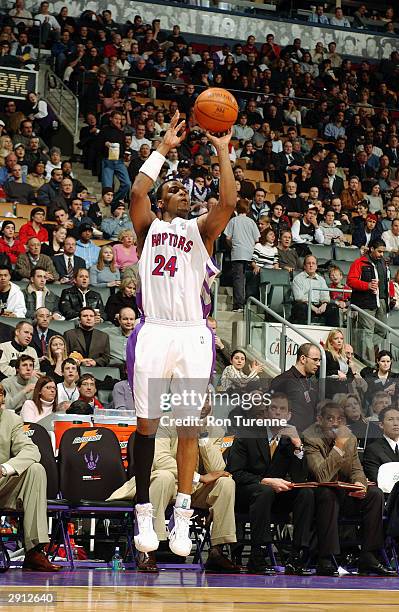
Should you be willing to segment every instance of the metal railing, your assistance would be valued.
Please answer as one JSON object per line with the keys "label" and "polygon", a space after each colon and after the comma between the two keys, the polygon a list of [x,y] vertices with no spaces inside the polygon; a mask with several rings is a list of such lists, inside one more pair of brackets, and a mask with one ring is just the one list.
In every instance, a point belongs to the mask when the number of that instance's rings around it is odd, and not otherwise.
{"label": "metal railing", "polygon": [[373,322],[375,326],[382,328],[386,333],[386,341],[389,346],[391,343],[391,335],[392,335],[399,339],[399,331],[392,328],[387,324],[381,321],[369,313],[364,310],[353,304],[348,304],[347,330],[347,338],[348,342],[352,343],[352,328],[351,324],[352,318],[350,315],[351,311],[360,314],[364,317]]}
{"label": "metal railing", "polygon": [[337,292],[344,294],[346,293],[350,295],[353,291],[350,289],[331,288],[323,289],[319,289],[316,287],[310,287],[309,289],[308,296],[307,325],[311,325],[311,317],[312,309],[311,311],[312,301],[312,297],[313,291],[318,291],[326,293],[333,293]]}
{"label": "metal railing", "polygon": [[[246,346],[251,346],[251,305],[256,306],[273,318],[282,325],[280,336],[280,342],[279,365],[281,372],[285,372],[287,357],[286,352],[287,332],[287,328],[292,330],[297,334],[301,336],[305,341],[314,345],[316,341],[301,330],[297,329],[295,325],[291,323],[260,302],[257,298],[249,297],[244,309],[245,327]],[[324,348],[320,345],[321,361],[319,373],[319,397],[322,401],[325,397],[326,363],[326,356]]]}
{"label": "metal railing", "polygon": [[75,139],[77,136],[78,130],[79,108],[79,100],[73,93],[52,70],[48,69],[45,75],[44,82],[44,92],[43,97],[48,102],[59,119]]}

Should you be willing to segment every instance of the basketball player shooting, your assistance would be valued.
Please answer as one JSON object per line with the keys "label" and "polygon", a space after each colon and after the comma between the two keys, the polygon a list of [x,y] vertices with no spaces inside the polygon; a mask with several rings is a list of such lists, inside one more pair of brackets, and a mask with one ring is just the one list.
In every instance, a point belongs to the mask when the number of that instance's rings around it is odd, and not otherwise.
{"label": "basketball player shooting", "polygon": [[[158,189],[157,196],[163,219],[159,220],[152,211],[148,194],[157,179],[168,152],[181,144],[185,137],[185,124],[177,110],[160,145],[143,164],[132,188],[130,214],[137,237],[140,285],[136,298],[143,317],[129,338],[127,348],[128,377],[133,393],[137,418],[137,428],[134,447],[134,462],[136,469],[135,543],[137,550],[146,553],[156,550],[159,544],[153,525],[153,510],[149,496],[150,478],[155,446],[155,436],[162,411],[158,389],[181,393],[195,379],[197,393],[205,395],[213,364],[213,334],[206,324],[206,318],[210,312],[210,284],[217,271],[211,260],[214,242],[224,229],[235,209],[237,196],[235,181],[230,163],[228,147],[232,134],[231,130],[220,137],[207,133],[208,139],[216,149],[220,166],[220,202],[200,217],[188,220],[190,200],[187,190],[178,180],[167,180]],[[178,492],[168,531],[170,549],[177,555],[188,556],[191,550],[191,541],[189,536],[191,495],[198,454],[198,438],[194,428],[177,428],[178,440],[177,460]],[[173,409],[176,417],[189,414],[197,418],[203,405],[197,404]],[[156,396],[158,401],[151,401],[151,396]],[[156,386],[157,394],[150,393]]]}

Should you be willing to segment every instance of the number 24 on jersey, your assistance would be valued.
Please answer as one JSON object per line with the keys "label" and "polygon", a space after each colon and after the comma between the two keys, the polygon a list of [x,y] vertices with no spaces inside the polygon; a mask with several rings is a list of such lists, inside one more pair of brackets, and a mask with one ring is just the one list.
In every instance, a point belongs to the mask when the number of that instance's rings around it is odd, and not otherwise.
{"label": "number 24 on jersey", "polygon": [[152,275],[159,276],[164,276],[166,272],[169,273],[171,277],[174,277],[178,269],[177,266],[177,256],[171,256],[167,262],[166,259],[163,255],[157,254],[154,259],[155,267],[152,271]]}

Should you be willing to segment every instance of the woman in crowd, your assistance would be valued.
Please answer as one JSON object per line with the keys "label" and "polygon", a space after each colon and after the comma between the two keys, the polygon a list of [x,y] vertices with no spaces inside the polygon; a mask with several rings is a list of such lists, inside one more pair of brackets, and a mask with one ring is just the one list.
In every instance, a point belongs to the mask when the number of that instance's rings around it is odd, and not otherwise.
{"label": "woman in crowd", "polygon": [[41,361],[40,368],[47,376],[51,376],[56,383],[62,382],[64,380],[62,368],[63,361],[67,358],[66,344],[64,338],[59,335],[55,335],[50,338],[48,345],[47,357]]}
{"label": "woman in crowd", "polygon": [[256,151],[252,142],[250,141],[246,141],[248,142],[245,142],[239,154],[239,157],[246,160],[248,165],[251,162],[254,156],[255,152]]}
{"label": "woman in crowd", "polygon": [[358,445],[361,449],[365,448],[365,443],[368,438],[370,424],[365,417],[362,408],[358,394],[339,394],[340,397],[334,396],[334,401],[340,404],[344,411],[346,419],[346,423],[348,427],[356,437],[358,440]]}
{"label": "woman in crowd", "polygon": [[399,374],[391,373],[393,360],[391,351],[386,350],[382,350],[378,352],[376,360],[376,366],[372,368],[367,366],[360,371],[360,374],[367,383],[367,389],[365,397],[366,401],[370,405],[376,393],[383,391],[391,397],[393,402],[393,398],[397,396],[399,389]]}
{"label": "woman in crowd", "polygon": [[260,272],[262,268],[269,269],[279,269],[279,260],[277,247],[275,246],[276,242],[276,235],[273,229],[269,227],[262,232],[258,242],[255,245],[251,263],[252,269],[252,274],[247,278],[246,285],[246,297],[254,297],[259,298],[260,276]]}
{"label": "woman in crowd", "polygon": [[120,272],[116,265],[114,253],[113,249],[111,245],[105,245],[101,247],[97,263],[90,268],[90,284],[94,286],[103,287],[119,287],[120,283]]}
{"label": "woman in crowd", "polygon": [[332,329],[329,333],[324,346],[326,355],[326,397],[331,398],[337,393],[348,393],[350,383],[353,383],[354,375],[349,365],[345,352],[345,342],[343,334],[340,329]]}
{"label": "woman in crowd", "polygon": [[118,235],[118,239],[119,243],[112,246],[114,254],[116,266],[122,273],[126,267],[137,263],[138,261],[136,246],[133,232],[127,229],[121,231]]}
{"label": "woman in crowd", "polygon": [[322,244],[329,245],[334,244],[340,246],[345,246],[343,237],[343,233],[339,227],[335,223],[335,213],[333,209],[327,209],[324,214],[324,220],[320,224],[320,229],[322,230],[324,237],[324,243]]}
{"label": "woman in crowd", "polygon": [[139,311],[137,307],[135,296],[136,288],[136,283],[130,278],[126,278],[121,281],[120,287],[118,292],[108,298],[105,308],[108,320],[118,326],[118,320],[117,316],[119,313],[120,309],[127,306],[132,308],[138,317],[139,315]]}
{"label": "woman in crowd", "polygon": [[252,363],[248,374],[244,373],[247,358],[245,353],[239,349],[233,351],[231,355],[230,362],[231,365],[227,366],[223,371],[220,383],[220,391],[223,392],[229,390],[244,390],[249,383],[259,378],[259,373],[263,371],[263,366],[255,360]]}
{"label": "woman in crowd", "polygon": [[62,361],[61,369],[63,380],[57,384],[58,402],[68,402],[70,404],[79,398],[79,392],[76,384],[80,376],[79,368],[77,362],[71,358],[67,358]]}
{"label": "woman in crowd", "polygon": [[38,422],[45,417],[56,411],[58,403],[56,384],[52,378],[48,376],[44,376],[39,378],[35,386],[32,400],[26,400],[23,405],[21,411],[21,418],[26,422],[30,422],[34,423]]}
{"label": "woman in crowd", "polygon": [[13,152],[13,145],[11,137],[7,135],[4,135],[0,137],[0,166],[3,166],[5,163],[5,159],[7,155]]}
{"label": "woman in crowd", "polygon": [[12,265],[15,266],[18,256],[26,252],[24,245],[15,237],[15,224],[12,220],[7,220],[3,222],[0,233],[0,253],[6,254],[9,258]]}
{"label": "woman in crowd", "polygon": [[374,183],[371,188],[370,194],[365,196],[365,198],[369,205],[369,211],[372,213],[376,213],[380,214],[383,209],[383,201],[381,193],[381,188],[378,182]]}
{"label": "woman in crowd", "polygon": [[64,252],[63,246],[65,240],[67,236],[67,230],[62,226],[56,226],[54,230],[50,239],[49,244],[43,244],[41,250],[42,253],[50,257]]}

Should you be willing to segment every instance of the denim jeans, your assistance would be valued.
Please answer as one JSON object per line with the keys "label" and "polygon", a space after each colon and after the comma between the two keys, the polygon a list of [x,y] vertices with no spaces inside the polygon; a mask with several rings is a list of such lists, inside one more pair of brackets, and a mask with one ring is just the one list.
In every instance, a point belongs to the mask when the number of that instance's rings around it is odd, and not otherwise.
{"label": "denim jeans", "polygon": [[114,174],[118,179],[120,184],[118,192],[114,196],[114,201],[123,200],[130,193],[131,183],[127,169],[122,160],[114,160],[102,159],[102,187],[113,187]]}

